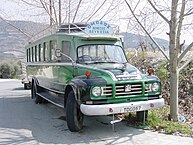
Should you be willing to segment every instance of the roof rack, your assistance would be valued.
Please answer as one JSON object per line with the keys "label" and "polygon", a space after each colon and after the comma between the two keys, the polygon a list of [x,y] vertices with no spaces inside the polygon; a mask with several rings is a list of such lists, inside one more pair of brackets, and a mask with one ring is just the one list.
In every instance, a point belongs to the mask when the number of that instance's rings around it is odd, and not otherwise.
{"label": "roof rack", "polygon": [[85,27],[86,29],[87,24],[79,23],[71,23],[69,24],[65,24],[61,25],[58,29],[59,32],[68,32],[66,33],[77,32],[84,31]]}
{"label": "roof rack", "polygon": [[[86,26],[87,28],[87,24],[85,23],[70,23],[68,24],[63,24],[60,26],[55,25],[51,26],[50,26],[34,35],[34,36],[27,41],[30,43],[39,39],[46,36],[56,33],[73,33],[82,32],[88,35],[88,36],[92,35],[86,32],[85,31]],[[119,27],[116,25],[111,24],[112,30],[113,28],[113,34],[111,35],[119,35]]]}
{"label": "roof rack", "polygon": [[[71,23],[69,24],[65,24],[61,25],[58,29],[58,32],[64,32],[69,33],[82,32],[88,35],[91,35],[89,34],[88,33],[84,31],[88,24],[84,23]],[[113,31],[113,35],[119,35],[119,26],[111,24]]]}

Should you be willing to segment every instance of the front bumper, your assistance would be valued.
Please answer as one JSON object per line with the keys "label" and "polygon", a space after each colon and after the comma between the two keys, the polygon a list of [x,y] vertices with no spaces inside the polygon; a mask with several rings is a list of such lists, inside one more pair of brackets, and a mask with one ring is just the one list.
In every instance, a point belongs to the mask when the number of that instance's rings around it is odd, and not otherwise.
{"label": "front bumper", "polygon": [[82,113],[89,116],[102,115],[118,114],[119,113],[133,112],[142,111],[152,109],[158,108],[164,106],[164,99],[162,98],[160,99],[150,100],[146,101],[132,102],[126,103],[114,104],[96,105],[89,105],[81,104],[80,107]]}

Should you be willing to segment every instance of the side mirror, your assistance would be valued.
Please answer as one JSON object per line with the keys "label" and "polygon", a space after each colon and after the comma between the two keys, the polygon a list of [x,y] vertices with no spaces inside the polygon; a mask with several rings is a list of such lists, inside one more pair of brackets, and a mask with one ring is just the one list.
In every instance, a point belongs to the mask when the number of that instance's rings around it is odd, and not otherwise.
{"label": "side mirror", "polygon": [[60,49],[56,49],[55,52],[55,56],[58,58],[63,56],[67,58],[74,64],[75,63],[73,59],[69,56],[63,53],[62,53]]}
{"label": "side mirror", "polygon": [[62,56],[61,51],[60,49],[56,49],[55,51],[55,55],[57,58]]}

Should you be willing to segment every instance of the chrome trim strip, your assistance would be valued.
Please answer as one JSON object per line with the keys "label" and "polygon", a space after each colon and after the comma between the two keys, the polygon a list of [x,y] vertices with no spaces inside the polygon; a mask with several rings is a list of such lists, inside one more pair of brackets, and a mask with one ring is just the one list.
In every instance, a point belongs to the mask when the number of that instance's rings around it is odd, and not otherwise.
{"label": "chrome trim strip", "polygon": [[64,95],[66,93],[59,91],[48,88],[47,87],[38,85],[38,86],[43,88],[47,90],[55,93],[62,94]]}
{"label": "chrome trim strip", "polygon": [[59,107],[63,108],[65,107],[61,105],[54,102],[49,99],[38,93],[35,93],[38,95],[51,103]]}
{"label": "chrome trim strip", "polygon": [[[70,63],[56,62],[29,62],[28,61],[27,66],[73,66],[71,62]],[[114,80],[112,81],[117,81],[117,79],[113,73],[107,70],[105,70],[93,67],[94,66],[86,66],[81,64],[75,63],[74,66],[78,66],[87,68],[94,69],[99,71],[106,72],[108,75],[109,73],[109,76]]]}
{"label": "chrome trim strip", "polygon": [[73,66],[72,63],[68,63],[56,62],[33,62],[35,63],[31,62],[29,63],[28,61],[27,66],[29,65],[30,66]]}

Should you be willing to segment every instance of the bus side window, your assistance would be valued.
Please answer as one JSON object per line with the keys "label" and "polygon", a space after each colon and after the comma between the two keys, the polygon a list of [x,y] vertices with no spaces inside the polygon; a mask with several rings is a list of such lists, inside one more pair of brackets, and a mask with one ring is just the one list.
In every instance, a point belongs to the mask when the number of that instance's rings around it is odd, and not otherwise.
{"label": "bus side window", "polygon": [[34,55],[35,53],[34,61],[37,62],[38,58],[37,45],[35,46]]}
{"label": "bus side window", "polygon": [[42,55],[42,51],[41,44],[39,44],[38,47],[38,51],[39,61],[42,61],[42,57],[43,59]]}
{"label": "bus side window", "polygon": [[44,61],[48,61],[49,56],[48,58],[49,54],[48,53],[48,44],[49,43],[45,42],[43,44],[43,50],[44,48],[43,54],[44,52]]}
{"label": "bus side window", "polygon": [[55,58],[55,51],[57,48],[57,41],[56,40],[52,40],[50,41],[51,53],[51,60],[55,60],[56,56]]}
{"label": "bus side window", "polygon": [[34,48],[32,46],[31,51],[31,62],[35,61],[34,60]]}
{"label": "bus side window", "polygon": [[27,60],[25,61],[29,62],[29,60],[28,51],[30,50],[26,49],[26,52]]}
{"label": "bus side window", "polygon": [[28,61],[31,62],[31,48],[28,48]]}
{"label": "bus side window", "polygon": [[[65,55],[70,56],[71,42],[67,41],[62,41],[62,53],[67,54]],[[61,60],[61,61],[65,62],[63,61],[67,62],[70,62],[69,58],[65,57],[67,56],[62,55]]]}

